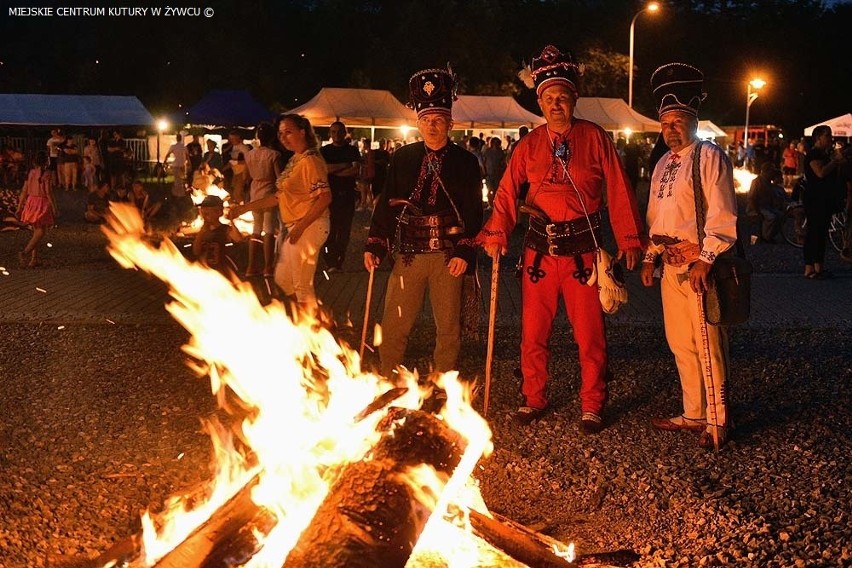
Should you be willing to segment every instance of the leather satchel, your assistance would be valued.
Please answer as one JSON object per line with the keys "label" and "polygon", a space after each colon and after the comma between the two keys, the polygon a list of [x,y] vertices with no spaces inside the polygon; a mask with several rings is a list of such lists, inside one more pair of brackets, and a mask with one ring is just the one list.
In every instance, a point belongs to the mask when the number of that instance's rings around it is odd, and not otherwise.
{"label": "leather satchel", "polygon": [[[749,320],[750,312],[751,278],[753,271],[752,263],[745,258],[744,248],[738,237],[735,248],[718,256],[713,264],[707,289],[703,295],[704,308],[706,321],[711,325],[724,326],[742,324]],[[699,161],[702,142],[697,142],[693,155],[693,187],[695,196],[696,216],[698,230],[699,244],[703,243],[705,235],[704,227],[706,219],[706,213],[704,203]]]}
{"label": "leather satchel", "polygon": [[723,256],[716,258],[711,273],[711,278],[708,289],[704,294],[705,316],[708,323],[712,325],[735,325],[744,323],[749,319],[750,311],[751,277],[753,270],[752,264],[746,259],[737,255]]}

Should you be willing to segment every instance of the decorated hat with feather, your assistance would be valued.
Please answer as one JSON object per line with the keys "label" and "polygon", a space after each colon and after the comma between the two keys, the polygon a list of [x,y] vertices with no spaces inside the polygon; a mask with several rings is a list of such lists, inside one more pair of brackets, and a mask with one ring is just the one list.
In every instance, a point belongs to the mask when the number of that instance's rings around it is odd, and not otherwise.
{"label": "decorated hat with feather", "polygon": [[563,53],[553,45],[546,45],[538,56],[533,56],[530,65],[525,65],[518,75],[527,87],[535,89],[538,97],[547,88],[553,85],[560,84],[566,86],[574,92],[575,96],[578,95],[579,79],[584,73],[585,65],[575,63],[570,52]]}
{"label": "decorated hat with feather", "polygon": [[425,115],[434,113],[441,114],[451,117],[451,112],[453,101],[457,100],[457,83],[456,76],[448,63],[446,69],[432,68],[418,71],[409,79],[409,102],[407,106],[415,110],[419,118]]}

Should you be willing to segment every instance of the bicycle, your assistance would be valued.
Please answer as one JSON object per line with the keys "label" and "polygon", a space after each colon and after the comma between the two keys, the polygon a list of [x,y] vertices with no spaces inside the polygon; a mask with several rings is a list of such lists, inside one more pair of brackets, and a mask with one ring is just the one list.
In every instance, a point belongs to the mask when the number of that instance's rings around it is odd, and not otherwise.
{"label": "bicycle", "polygon": [[[786,242],[798,248],[803,248],[807,227],[807,220],[802,202],[792,202],[787,207],[781,233]],[[846,210],[832,214],[829,223],[828,237],[833,247],[839,252],[843,251],[845,227],[848,220]]]}

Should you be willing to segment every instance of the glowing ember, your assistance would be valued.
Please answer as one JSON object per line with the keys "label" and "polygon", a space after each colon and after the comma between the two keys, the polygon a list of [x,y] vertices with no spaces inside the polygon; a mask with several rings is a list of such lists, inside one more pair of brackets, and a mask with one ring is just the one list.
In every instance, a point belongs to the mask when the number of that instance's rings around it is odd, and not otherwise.
{"label": "glowing ember", "polygon": [[734,168],[733,170],[735,191],[738,193],[744,194],[748,193],[752,182],[757,176],[744,167],[742,168]]}
{"label": "glowing ember", "polygon": [[[184,350],[191,358],[190,365],[200,376],[208,375],[213,393],[226,411],[236,405],[225,403],[236,394],[246,411],[240,427],[239,444],[229,430],[214,422],[206,424],[214,446],[216,474],[201,507],[181,497],[172,498],[162,514],[143,516],[144,566],[153,566],[251,480],[258,479],[251,494],[254,503],[274,513],[277,522],[267,535],[256,535],[264,545],[245,566],[282,566],[301,533],[310,524],[343,465],[371,459],[371,450],[380,438],[378,424],[387,414],[387,409],[361,414],[378,396],[404,384],[408,391],[392,403],[396,406],[416,410],[432,392],[419,384],[416,375],[402,371],[393,384],[377,375],[361,373],[358,353],[337,342],[312,314],[298,313],[291,320],[279,302],[261,306],[249,283],[231,283],[219,273],[188,262],[168,239],[157,249],[141,239],[144,224],[133,207],[117,204],[111,211],[114,216],[104,231],[110,239],[109,251],[123,267],[136,267],[159,277],[170,285],[173,300],[166,308],[193,336]],[[472,394],[453,371],[436,378],[436,385],[447,394],[447,403],[437,418],[461,435],[466,445],[461,461],[449,479],[428,467],[410,468],[403,475],[413,495],[433,513],[416,547],[416,556],[440,554],[448,565],[471,565],[464,559],[479,558],[477,540],[467,531],[466,506],[488,515],[471,474],[479,459],[492,451],[491,434],[486,422],[469,406]],[[382,340],[377,327],[375,345]]]}

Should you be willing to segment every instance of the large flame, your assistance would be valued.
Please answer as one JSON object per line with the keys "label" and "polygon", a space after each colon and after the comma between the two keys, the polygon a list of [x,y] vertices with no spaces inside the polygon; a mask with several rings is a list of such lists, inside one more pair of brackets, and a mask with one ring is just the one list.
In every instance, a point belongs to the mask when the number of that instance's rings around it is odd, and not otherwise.
{"label": "large flame", "polygon": [[[224,208],[224,213],[220,221],[224,223],[229,223],[227,212],[230,206],[231,195],[224,189],[215,184],[211,184],[204,191],[193,187],[189,194],[194,206],[200,205],[204,198],[209,195],[214,195],[219,197],[223,200]],[[198,233],[201,229],[203,225],[203,220],[199,214],[191,221],[182,223],[177,232],[177,236],[192,236]],[[232,221],[242,235],[248,235],[252,233],[253,229],[253,216],[251,212],[247,212]]]}
{"label": "large flame", "polygon": [[[161,515],[144,515],[144,566],[152,566],[187,537],[251,479],[259,480],[252,492],[252,501],[276,514],[278,524],[263,538],[264,546],[246,566],[281,566],[328,492],[336,466],[364,459],[378,440],[377,425],[387,411],[377,411],[360,420],[359,413],[385,391],[401,385],[361,371],[358,353],[339,343],[311,314],[302,313],[290,318],[278,302],[262,307],[249,284],[230,282],[219,273],[187,261],[168,239],[158,249],[142,239],[143,224],[134,208],[115,203],[109,227],[105,227],[111,253],[121,265],[153,273],[170,285],[173,300],[166,308],[193,336],[184,348],[198,374],[209,376],[212,391],[224,408],[237,397],[245,415],[235,441],[230,430],[214,423],[207,426],[215,447],[217,472],[204,505],[189,504],[179,497],[172,500]],[[492,451],[490,430],[484,420],[470,407],[471,391],[458,380],[457,373],[446,373],[436,381],[449,399],[440,417],[467,440],[466,453],[449,481],[426,467],[410,471],[406,476],[418,499],[434,510],[417,547],[418,554],[436,554],[439,546],[444,559],[450,549],[458,562],[472,549],[470,534],[450,527],[445,519],[464,502],[487,514],[470,475],[479,459]],[[426,396],[413,374],[400,373],[409,390],[393,405],[418,409]]]}
{"label": "large flame", "polygon": [[734,168],[733,171],[735,191],[738,193],[745,194],[749,192],[752,182],[757,176],[744,167],[740,168]]}

